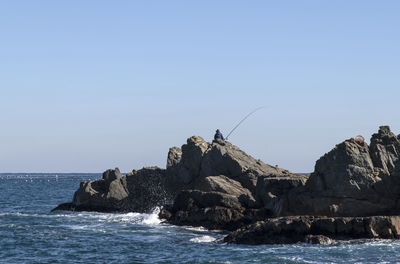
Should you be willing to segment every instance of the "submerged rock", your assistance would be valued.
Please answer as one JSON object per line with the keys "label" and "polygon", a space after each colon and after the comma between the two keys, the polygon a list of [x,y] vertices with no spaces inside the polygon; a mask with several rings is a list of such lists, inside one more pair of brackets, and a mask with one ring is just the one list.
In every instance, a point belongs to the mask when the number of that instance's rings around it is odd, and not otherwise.
{"label": "submerged rock", "polygon": [[304,242],[310,244],[322,244],[327,245],[332,244],[333,240],[330,238],[326,236],[320,235],[307,235],[305,238]]}
{"label": "submerged rock", "polygon": [[51,210],[51,212],[57,211],[60,210],[68,211],[72,210],[73,204],[70,202],[66,202],[68,203],[64,203],[60,204],[56,207]]}

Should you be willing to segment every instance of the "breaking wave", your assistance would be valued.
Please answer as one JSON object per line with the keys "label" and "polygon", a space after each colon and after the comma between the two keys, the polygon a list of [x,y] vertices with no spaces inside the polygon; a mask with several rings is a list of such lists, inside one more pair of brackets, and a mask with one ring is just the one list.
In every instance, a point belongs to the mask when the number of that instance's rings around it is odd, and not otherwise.
{"label": "breaking wave", "polygon": [[198,243],[208,243],[215,242],[216,240],[216,238],[208,235],[204,235],[206,236],[197,237],[190,239],[191,242]]}

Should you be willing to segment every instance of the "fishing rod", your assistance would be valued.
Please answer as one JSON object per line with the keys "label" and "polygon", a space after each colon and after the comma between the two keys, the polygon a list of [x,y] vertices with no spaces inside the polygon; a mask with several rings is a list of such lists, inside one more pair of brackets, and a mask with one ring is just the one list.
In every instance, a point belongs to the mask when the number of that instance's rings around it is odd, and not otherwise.
{"label": "fishing rod", "polygon": [[229,133],[226,137],[226,141],[230,135],[244,122],[247,118],[259,110],[265,108],[264,106],[262,107],[257,108],[252,111],[241,120]]}

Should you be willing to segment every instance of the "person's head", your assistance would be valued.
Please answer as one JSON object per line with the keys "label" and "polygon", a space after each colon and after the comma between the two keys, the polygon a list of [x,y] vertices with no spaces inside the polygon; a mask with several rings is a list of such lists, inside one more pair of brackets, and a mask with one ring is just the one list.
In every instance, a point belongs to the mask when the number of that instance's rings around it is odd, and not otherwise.
{"label": "person's head", "polygon": [[220,130],[218,129],[217,128],[216,133],[220,133]]}

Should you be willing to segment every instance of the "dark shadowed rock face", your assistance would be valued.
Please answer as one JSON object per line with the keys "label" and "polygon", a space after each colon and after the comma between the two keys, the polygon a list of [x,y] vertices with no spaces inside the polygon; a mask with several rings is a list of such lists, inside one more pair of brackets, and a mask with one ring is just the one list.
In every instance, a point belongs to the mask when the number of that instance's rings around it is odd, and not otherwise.
{"label": "dark shadowed rock face", "polygon": [[128,202],[127,206],[129,211],[140,212],[149,212],[153,211],[155,207],[163,206],[169,202],[171,198],[170,194],[165,186],[165,170],[157,167],[147,167],[135,172],[131,175],[125,177],[126,181],[127,189],[129,196]]}
{"label": "dark shadowed rock face", "polygon": [[211,229],[235,230],[241,226],[248,224],[258,219],[262,219],[267,216],[264,210],[260,209],[251,209],[255,202],[251,195],[246,192],[239,194],[229,194],[224,192],[192,190],[186,190],[180,192],[176,198],[172,208],[164,208],[161,213],[160,216],[172,224],[181,225],[202,226]]}
{"label": "dark shadowed rock face", "polygon": [[309,175],[289,174],[289,175],[277,177],[272,176],[262,176],[258,177],[256,188],[256,198],[259,203],[266,209],[271,212],[271,216],[277,216],[281,214],[282,206],[282,201],[281,197],[287,194],[290,190],[298,188],[305,185]]}
{"label": "dark shadowed rock face", "polygon": [[330,244],[333,239],[349,239],[372,238],[386,238],[391,239],[400,237],[400,216],[383,216],[361,217],[342,217],[328,218],[304,217],[290,217],[272,218],[243,227],[237,230],[226,237],[224,241],[229,243],[250,244],[288,244],[300,242],[323,244]]}
{"label": "dark shadowed rock face", "polygon": [[332,239],[326,236],[320,235],[306,235],[304,241],[305,243],[312,244],[321,244],[328,245],[333,243]]}

